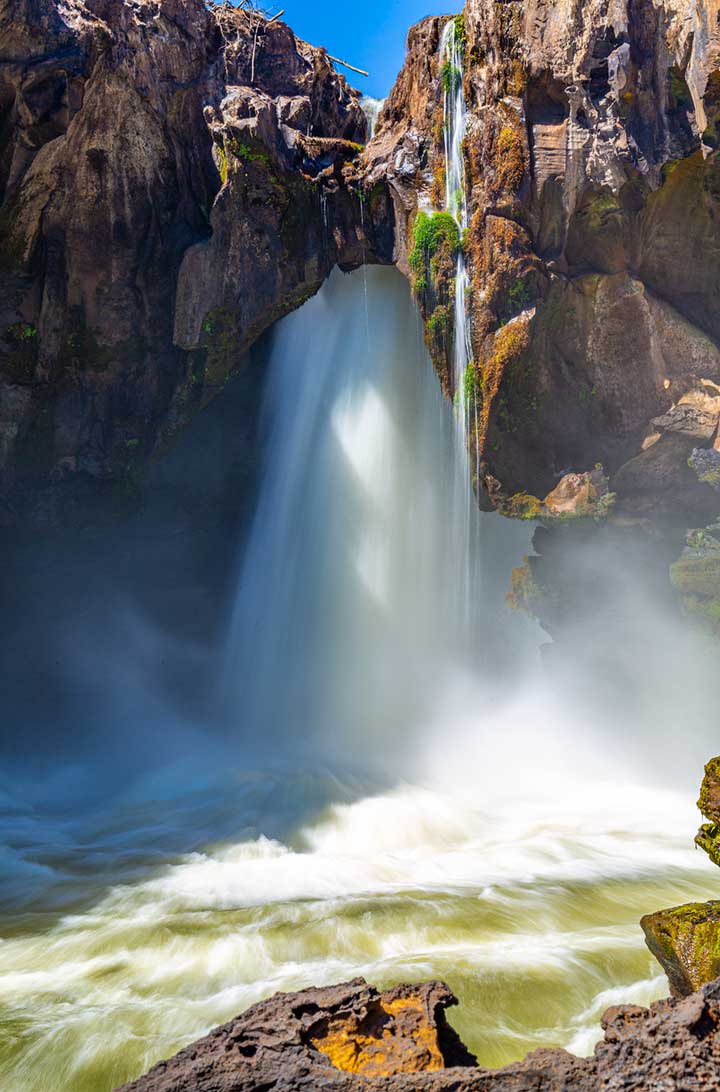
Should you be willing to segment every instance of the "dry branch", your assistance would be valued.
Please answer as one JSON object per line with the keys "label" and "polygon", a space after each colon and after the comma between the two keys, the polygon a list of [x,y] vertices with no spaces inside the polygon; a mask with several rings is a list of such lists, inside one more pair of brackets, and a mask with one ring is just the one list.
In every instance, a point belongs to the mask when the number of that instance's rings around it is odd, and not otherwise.
{"label": "dry branch", "polygon": [[328,53],[328,58],[335,63],[341,65],[355,72],[364,76],[369,76],[369,72],[356,67],[351,64],[329,54]]}

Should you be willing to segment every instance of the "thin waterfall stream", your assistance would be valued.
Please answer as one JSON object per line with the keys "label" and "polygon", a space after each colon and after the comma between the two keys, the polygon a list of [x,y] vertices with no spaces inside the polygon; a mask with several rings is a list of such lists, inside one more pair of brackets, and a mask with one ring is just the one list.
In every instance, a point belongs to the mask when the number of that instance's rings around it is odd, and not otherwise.
{"label": "thin waterfall stream", "polygon": [[[686,778],[666,745],[685,710],[648,667],[665,621],[642,617],[645,659],[632,666],[620,713],[596,700],[592,681],[568,670],[548,682],[541,668],[539,626],[504,604],[512,570],[531,549],[532,525],[479,512],[472,497],[465,444],[458,442],[457,416],[441,395],[406,281],[393,269],[371,267],[348,276],[335,271],[320,293],[275,327],[267,350],[258,499],[251,529],[227,592],[227,633],[217,658],[216,721],[198,724],[180,762],[148,769],[134,784],[63,820],[36,810],[19,785],[4,782],[6,888],[0,961],[0,1084],[5,1092],[105,1092],[274,991],[364,976],[375,984],[444,978],[461,1000],[452,1020],[483,1065],[500,1065],[544,1044],[591,1052],[604,1008],[618,1000],[647,1003],[665,992],[664,980],[643,944],[637,920],[649,908],[705,897],[711,865],[692,849],[693,783],[711,744],[700,730],[688,746]],[[689,636],[674,647],[699,698],[710,674]],[[463,123],[457,87],[448,113],[450,149],[455,148]],[[179,720],[152,715],[145,733],[179,736]],[[100,860],[109,878],[103,888],[89,882]],[[101,755],[77,777],[101,777]]]}

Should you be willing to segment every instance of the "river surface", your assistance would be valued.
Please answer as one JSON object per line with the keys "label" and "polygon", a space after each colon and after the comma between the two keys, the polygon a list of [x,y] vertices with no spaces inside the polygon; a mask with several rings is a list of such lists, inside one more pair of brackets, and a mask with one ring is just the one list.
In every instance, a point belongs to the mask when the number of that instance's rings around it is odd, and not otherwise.
{"label": "river surface", "polygon": [[[461,999],[451,1020],[483,1065],[499,1066],[542,1044],[591,1053],[606,1006],[622,1001],[644,1004],[666,993],[666,982],[644,946],[637,920],[647,911],[712,895],[713,867],[692,845],[698,818],[693,802],[703,763],[714,751],[712,673],[700,640],[639,601],[636,649],[620,668],[607,648],[607,679],[621,682],[622,702],[603,673],[585,678],[575,664],[548,676],[540,649],[547,639],[537,624],[505,606],[511,571],[531,549],[532,526],[477,512],[452,410],[438,391],[406,284],[394,270],[368,268],[346,277],[337,271],[316,298],[278,325],[270,345],[262,420],[264,452],[254,523],[227,581],[223,638],[212,651],[214,680],[203,714],[159,690],[153,659],[166,639],[137,624],[132,637],[115,645],[82,735],[98,742],[41,764],[18,745],[0,777],[0,1084],[4,1092],[106,1092],[274,991],[362,976],[377,985],[442,977]],[[132,775],[113,771],[126,734],[140,761]],[[600,640],[588,618],[582,641]],[[112,611],[105,624],[118,632],[122,620]]]}

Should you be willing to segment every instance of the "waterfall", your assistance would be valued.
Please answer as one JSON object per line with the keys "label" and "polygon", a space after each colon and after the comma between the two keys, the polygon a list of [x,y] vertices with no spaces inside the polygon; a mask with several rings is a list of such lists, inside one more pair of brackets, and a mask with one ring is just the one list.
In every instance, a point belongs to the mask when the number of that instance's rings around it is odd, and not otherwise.
{"label": "waterfall", "polygon": [[[450,19],[443,28],[440,45],[440,57],[443,86],[443,123],[445,166],[445,211],[451,214],[457,223],[461,242],[468,227],[468,216],[463,145],[466,132],[467,112],[463,88],[464,45],[458,33],[456,19]],[[467,448],[469,428],[474,425],[477,408],[474,392],[470,398],[466,378],[472,359],[472,351],[467,308],[469,280],[461,244],[457,254],[454,293],[454,313],[453,376],[460,435],[463,448]]]}
{"label": "waterfall", "polygon": [[[140,783],[113,802],[109,787],[100,810],[64,805],[57,816],[33,805],[13,775],[0,778],[5,917],[0,910],[0,1086],[4,1092],[107,1092],[273,992],[364,977],[378,985],[442,977],[461,999],[452,1020],[484,1066],[497,1066],[551,1043],[590,1053],[606,1006],[623,1001],[645,1004],[666,992],[666,982],[644,947],[637,919],[651,908],[707,898],[713,867],[693,849],[695,784],[703,762],[715,747],[716,663],[638,584],[634,569],[623,580],[616,554],[583,553],[589,581],[610,567],[634,622],[632,653],[612,647],[595,618],[578,618],[577,647],[596,644],[610,662],[605,676],[566,663],[549,682],[536,672],[538,629],[503,604],[511,570],[530,549],[531,526],[478,512],[467,485],[467,462],[451,409],[441,395],[407,284],[396,270],[367,267],[367,313],[362,273],[334,274],[315,297],[279,323],[255,359],[266,364],[263,416],[264,456],[254,520],[236,577],[226,589],[232,607],[223,666],[224,736],[200,721],[194,746],[178,764],[179,722],[168,724],[171,768],[152,768],[152,744],[160,716],[149,680],[126,671],[137,648],[148,659],[137,630],[108,657],[121,681],[92,713],[132,741],[133,713],[116,714],[124,690],[136,691],[139,744],[149,768]],[[72,775],[109,784],[116,771],[104,748],[96,766]],[[467,573],[481,567],[483,580],[466,602]],[[606,677],[620,681],[621,703],[611,701]],[[86,621],[66,611],[75,641]],[[656,775],[664,757],[668,785]]]}
{"label": "waterfall", "polygon": [[[493,629],[492,597],[469,593],[469,574],[476,574],[481,515],[468,493],[465,457],[459,456],[452,416],[443,400],[422,339],[422,330],[405,283],[395,271],[372,267],[351,277],[335,272],[319,295],[277,327],[273,341],[264,409],[267,457],[262,493],[241,570],[229,638],[223,691],[230,718],[243,723],[246,736],[266,741],[271,736],[309,747],[312,738],[344,753],[355,748],[366,756],[381,739],[384,762],[394,746],[407,747],[407,736],[433,707],[445,679],[455,671],[477,672],[481,646],[487,658],[503,644],[496,636],[483,641],[481,631]],[[527,530],[495,523],[494,538],[527,543]]]}
{"label": "waterfall", "polygon": [[375,98],[371,96],[363,95],[360,101],[360,105],[368,121],[368,140],[372,139],[377,122],[379,114],[385,102],[385,99]]}

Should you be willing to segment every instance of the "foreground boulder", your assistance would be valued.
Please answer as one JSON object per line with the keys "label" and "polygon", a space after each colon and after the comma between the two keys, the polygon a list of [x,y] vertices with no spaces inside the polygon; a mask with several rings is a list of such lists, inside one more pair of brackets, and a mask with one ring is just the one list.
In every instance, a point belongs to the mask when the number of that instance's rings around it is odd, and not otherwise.
{"label": "foreground boulder", "polygon": [[609,1092],[622,1089],[715,1092],[720,1084],[720,981],[681,1001],[664,1000],[647,1009],[626,1005],[607,1010],[603,1022],[605,1036],[592,1058],[579,1059],[560,1049],[537,1050],[522,1061],[495,1071],[479,1068],[445,1019],[445,1009],[457,1002],[448,988],[440,983],[398,987],[381,993],[358,978],[343,985],[274,996],[195,1043],[118,1092],[252,1092],[361,1089],[388,1092]]}
{"label": "foreground boulder", "polygon": [[720,901],[710,901],[705,903],[693,903],[660,911],[643,917],[641,922],[647,945],[665,970],[673,997],[685,997],[720,975]]}
{"label": "foreground boulder", "polygon": [[[665,970],[673,997],[684,997],[720,976],[720,901],[712,900],[702,903],[692,903],[663,910],[644,916],[641,920],[647,946]],[[697,806],[709,822],[701,825],[694,842],[707,853],[715,864],[720,865],[720,757],[714,757],[706,765]]]}

